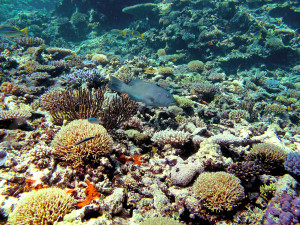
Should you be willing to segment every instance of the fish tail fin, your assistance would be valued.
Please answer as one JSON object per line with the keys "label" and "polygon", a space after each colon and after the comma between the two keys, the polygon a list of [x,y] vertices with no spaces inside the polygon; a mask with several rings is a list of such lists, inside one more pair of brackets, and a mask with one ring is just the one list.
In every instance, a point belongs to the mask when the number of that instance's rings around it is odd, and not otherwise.
{"label": "fish tail fin", "polygon": [[124,90],[124,86],[127,85],[120,80],[113,76],[111,76],[111,80],[109,86],[109,88],[118,92],[123,92]]}
{"label": "fish tail fin", "polygon": [[23,28],[25,29],[20,30],[24,36],[28,37],[28,27]]}

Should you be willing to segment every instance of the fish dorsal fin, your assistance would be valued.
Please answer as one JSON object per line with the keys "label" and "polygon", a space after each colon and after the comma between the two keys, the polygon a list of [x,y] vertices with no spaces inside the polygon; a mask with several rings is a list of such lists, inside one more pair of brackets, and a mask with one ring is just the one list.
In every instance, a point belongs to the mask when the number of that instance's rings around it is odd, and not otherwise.
{"label": "fish dorsal fin", "polygon": [[129,86],[133,86],[139,84],[139,83],[143,83],[144,81],[140,79],[136,79],[131,81],[128,83]]}

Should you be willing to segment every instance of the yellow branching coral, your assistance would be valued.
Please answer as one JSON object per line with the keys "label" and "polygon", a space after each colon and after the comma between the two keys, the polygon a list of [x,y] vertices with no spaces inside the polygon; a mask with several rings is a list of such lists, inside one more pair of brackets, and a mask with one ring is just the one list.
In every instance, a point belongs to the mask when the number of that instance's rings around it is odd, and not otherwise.
{"label": "yellow branching coral", "polygon": [[[112,139],[109,135],[104,127],[98,124],[93,124],[85,120],[79,119],[81,120],[75,120],[71,122],[67,125],[61,128],[50,145],[55,149],[55,155],[60,158],[68,162],[72,163],[72,166],[75,167],[87,161],[91,161],[96,162],[101,156],[109,154],[112,150]],[[75,144],[89,137],[95,137],[91,139],[80,144]]]}
{"label": "yellow branching coral", "polygon": [[37,225],[44,225],[53,224],[54,222],[62,220],[64,216],[72,210],[75,206],[76,202],[73,196],[72,196],[65,191],[59,188],[47,188],[45,189],[36,190],[29,192],[25,197],[21,198],[12,214],[8,217],[8,225],[22,225],[26,224]]}
{"label": "yellow branching coral", "polygon": [[231,174],[224,172],[204,172],[199,175],[193,186],[194,193],[199,196],[204,206],[213,211],[218,212],[225,211],[229,211],[239,204],[241,200],[245,197],[244,189],[240,182],[239,178]]}

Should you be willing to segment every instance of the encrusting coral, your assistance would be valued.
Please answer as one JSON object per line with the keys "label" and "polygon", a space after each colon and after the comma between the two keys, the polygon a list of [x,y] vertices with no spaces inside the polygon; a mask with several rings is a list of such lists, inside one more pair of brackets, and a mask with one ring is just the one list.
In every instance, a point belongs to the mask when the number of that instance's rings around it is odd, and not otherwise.
{"label": "encrusting coral", "polygon": [[21,198],[12,214],[9,217],[7,225],[22,225],[26,224],[39,225],[45,225],[52,224],[56,221],[60,221],[63,217],[75,207],[75,201],[74,197],[67,193],[63,190],[58,188],[48,188],[44,189],[41,189],[37,191],[34,190],[30,192],[25,196]]}
{"label": "encrusting coral", "polygon": [[[70,163],[74,167],[82,164],[87,161],[97,162],[101,156],[109,154],[112,150],[112,139],[109,135],[104,127],[98,124],[93,124],[85,120],[74,120],[67,125],[61,128],[61,129],[56,135],[54,139],[50,145],[55,149],[54,154],[59,158]],[[75,143],[89,137],[96,137],[92,139],[78,145],[75,145]]]}
{"label": "encrusting coral", "polygon": [[199,196],[205,207],[213,211],[217,212],[228,211],[232,210],[235,206],[239,205],[241,201],[245,198],[244,187],[239,183],[241,182],[235,175],[224,172],[204,172],[199,175],[195,182],[193,186],[194,193]]}

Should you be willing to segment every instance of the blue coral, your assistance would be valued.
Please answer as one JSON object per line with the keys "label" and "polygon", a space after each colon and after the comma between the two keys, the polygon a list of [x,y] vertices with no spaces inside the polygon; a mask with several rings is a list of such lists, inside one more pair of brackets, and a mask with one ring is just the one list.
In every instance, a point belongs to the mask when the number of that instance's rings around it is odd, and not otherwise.
{"label": "blue coral", "polygon": [[287,225],[299,223],[300,219],[300,197],[297,197],[293,199],[293,197],[289,195],[284,195],[280,196],[277,196],[273,197],[268,205],[264,219],[264,225]]}
{"label": "blue coral", "polygon": [[296,175],[300,175],[300,153],[296,152],[292,152],[290,153],[289,153],[285,162],[284,161],[284,166],[287,171],[292,173]]}

